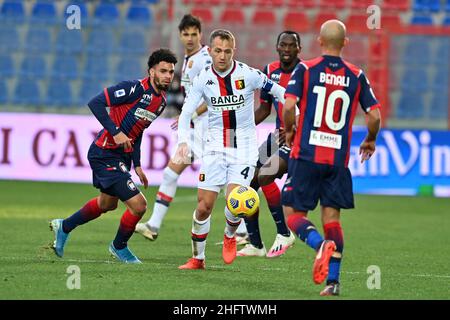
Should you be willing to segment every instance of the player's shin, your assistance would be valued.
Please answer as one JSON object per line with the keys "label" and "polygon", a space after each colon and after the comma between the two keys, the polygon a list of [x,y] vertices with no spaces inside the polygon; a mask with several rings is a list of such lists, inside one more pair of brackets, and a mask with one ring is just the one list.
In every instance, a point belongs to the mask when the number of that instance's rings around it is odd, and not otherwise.
{"label": "player's shin", "polygon": [[102,210],[98,204],[98,198],[96,197],[87,202],[80,210],[76,212],[72,215],[64,220],[62,224],[63,226],[63,230],[66,234],[70,232],[78,226],[86,223],[99,217],[103,213],[107,210]]}
{"label": "player's shin", "polygon": [[147,224],[153,228],[158,231],[161,226],[163,220],[176,193],[177,187],[177,182],[180,175],[168,167],[164,168],[163,180],[158,191],[153,209],[152,215]]}
{"label": "player's shin", "polygon": [[288,216],[287,222],[289,229],[296,233],[300,239],[313,249],[317,251],[322,243],[323,239],[312,222],[307,219],[303,214],[295,213]]}
{"label": "player's shin", "polygon": [[191,234],[192,244],[192,248],[193,258],[201,260],[205,260],[205,255],[206,239],[208,234],[210,230],[210,216],[205,220],[201,221],[197,220],[196,215],[196,211],[194,211],[193,218]]}
{"label": "player's shin", "polygon": [[127,245],[128,240],[129,240],[134,232],[136,225],[140,220],[142,216],[134,215],[128,208],[124,213],[121,219],[119,227],[115,238],[113,242],[115,248],[119,250],[125,248]]}
{"label": "player's shin", "polygon": [[278,186],[274,181],[272,183],[262,186],[261,187],[267,201],[269,209],[276,224],[277,229],[277,233],[285,236],[289,236],[290,232],[286,224],[281,203],[281,194],[280,190]]}
{"label": "player's shin", "polygon": [[336,245],[336,250],[330,259],[329,266],[329,271],[327,280],[327,284],[331,283],[335,283],[339,282],[340,269],[343,251],[344,246],[343,233],[340,222],[336,221],[337,222],[331,222],[324,225],[325,239],[334,241]]}
{"label": "player's shin", "polygon": [[263,249],[263,245],[260,233],[259,224],[259,208],[254,215],[251,216],[244,219],[247,229],[250,240],[250,243],[255,247],[259,249]]}
{"label": "player's shin", "polygon": [[239,225],[241,222],[241,218],[238,217],[234,215],[229,211],[227,207],[225,207],[224,211],[226,219],[225,234],[228,238],[233,238]]}

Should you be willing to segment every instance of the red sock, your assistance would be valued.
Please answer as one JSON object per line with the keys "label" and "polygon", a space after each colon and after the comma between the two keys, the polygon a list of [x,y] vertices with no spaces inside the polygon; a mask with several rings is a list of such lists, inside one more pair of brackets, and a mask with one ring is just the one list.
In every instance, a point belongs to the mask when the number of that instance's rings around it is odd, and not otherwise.
{"label": "red sock", "polygon": [[78,226],[86,223],[99,217],[103,212],[98,205],[97,197],[90,200],[79,210],[71,216],[67,218],[63,221],[63,230],[65,233],[69,233]]}
{"label": "red sock", "polygon": [[121,219],[119,227],[115,238],[113,244],[116,249],[122,249],[126,247],[128,241],[134,232],[136,226],[142,217],[132,214],[130,210],[127,209],[124,213]]}
{"label": "red sock", "polygon": [[268,203],[269,208],[275,208],[279,206],[280,206],[281,200],[281,194],[280,190],[278,186],[275,182],[273,182],[269,184],[261,187],[266,198]]}

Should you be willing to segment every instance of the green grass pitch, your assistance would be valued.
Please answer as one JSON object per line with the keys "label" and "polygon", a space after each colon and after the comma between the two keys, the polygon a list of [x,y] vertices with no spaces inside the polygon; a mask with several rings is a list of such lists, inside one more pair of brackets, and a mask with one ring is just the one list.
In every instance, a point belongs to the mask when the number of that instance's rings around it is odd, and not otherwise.
{"label": "green grass pitch", "polygon": [[[221,256],[221,247],[214,244],[222,240],[224,227],[223,196],[219,198],[214,212],[207,245],[207,270],[181,271],[176,268],[191,256],[190,234],[192,214],[196,204],[196,190],[180,188],[167,216],[157,241],[151,242],[136,234],[130,239],[129,246],[144,263],[140,265],[124,265],[111,258],[108,252],[108,245],[115,235],[124,206],[76,229],[71,235],[67,244],[64,259],[57,258],[48,246],[53,240],[53,233],[49,231],[48,222],[54,218],[65,218],[77,210],[89,199],[97,195],[96,190],[89,185],[76,184],[0,181],[0,299],[237,299],[242,300],[277,299],[321,299],[318,294],[323,287],[313,284],[311,274],[314,252],[299,240],[284,256],[275,259],[238,257],[232,265],[224,265]],[[344,211],[342,221],[345,245],[341,279],[341,296],[337,299],[450,299],[450,200],[426,197],[356,196],[356,210]],[[260,222],[262,237],[268,249],[275,238],[275,227],[263,197]],[[73,264],[81,268],[80,289],[69,290],[66,284],[70,275],[66,269]],[[368,290],[368,266],[379,266],[381,273],[381,288]],[[144,191],[149,203],[149,209],[144,218],[148,220],[157,188],[151,188]],[[317,210],[309,215],[321,231],[320,218]]]}

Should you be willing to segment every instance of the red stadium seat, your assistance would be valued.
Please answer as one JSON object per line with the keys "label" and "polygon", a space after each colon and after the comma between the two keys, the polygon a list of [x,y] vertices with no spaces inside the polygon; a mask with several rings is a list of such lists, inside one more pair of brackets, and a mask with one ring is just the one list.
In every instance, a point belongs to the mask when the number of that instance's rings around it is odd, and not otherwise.
{"label": "red stadium seat", "polygon": [[291,8],[298,9],[308,8],[312,8],[316,6],[316,1],[314,0],[286,0],[286,5]]}
{"label": "red stadium seat", "polygon": [[328,13],[320,12],[320,13],[316,15],[313,25],[313,26],[317,31],[321,26],[322,24],[328,20],[334,19],[338,19],[338,17],[333,13]]}
{"label": "red stadium seat", "polygon": [[356,31],[368,31],[367,24],[368,15],[364,13],[351,13],[348,17],[345,24],[349,33]]}
{"label": "red stadium seat", "polygon": [[227,7],[232,6],[248,6],[252,4],[253,2],[253,0],[219,0],[220,3],[225,3],[226,8]]}
{"label": "red stadium seat", "polygon": [[262,9],[261,10],[257,9],[256,9],[252,17],[252,24],[259,25],[274,25],[276,22],[276,17],[273,11],[266,10]]}
{"label": "red stadium seat", "polygon": [[213,16],[213,12],[208,8],[193,8],[191,11],[192,15],[199,17],[202,21],[204,23],[208,23],[206,24],[213,22],[214,18]]}
{"label": "red stadium seat", "polygon": [[299,32],[303,32],[309,30],[310,26],[309,21],[307,15],[303,12],[299,12],[301,11],[294,12],[288,11],[284,17],[283,19],[283,23],[284,29],[287,29]]}
{"label": "red stadium seat", "polygon": [[320,0],[319,6],[323,8],[328,8],[333,9],[337,8],[338,9],[342,9],[346,7],[346,0]]}
{"label": "red stadium seat", "polygon": [[278,8],[283,6],[284,2],[284,0],[254,0],[253,2],[256,7],[267,6],[273,7],[277,7]]}
{"label": "red stadium seat", "polygon": [[408,0],[383,0],[382,7],[382,9],[398,11],[406,11],[410,9],[411,8],[410,1]]}
{"label": "red stadium seat", "polygon": [[400,18],[397,14],[390,14],[392,15],[383,14],[381,17],[381,28],[385,28],[391,30],[399,30],[403,28],[403,25]]}
{"label": "red stadium seat", "polygon": [[375,1],[373,0],[351,0],[350,8],[353,9],[364,9],[364,10],[370,6],[370,5],[374,4]]}
{"label": "red stadium seat", "polygon": [[221,15],[220,20],[221,23],[232,24],[244,24],[245,22],[245,18],[244,13],[240,9],[234,8],[228,8],[224,9]]}

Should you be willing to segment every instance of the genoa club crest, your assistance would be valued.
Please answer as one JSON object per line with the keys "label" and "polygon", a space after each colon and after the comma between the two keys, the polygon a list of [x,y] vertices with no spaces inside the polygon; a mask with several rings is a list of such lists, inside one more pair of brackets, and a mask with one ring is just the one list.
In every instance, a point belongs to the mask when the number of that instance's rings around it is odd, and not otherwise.
{"label": "genoa club crest", "polygon": [[237,80],[236,79],[235,84],[236,89],[241,90],[245,88],[245,84],[244,79],[239,79],[241,80]]}

